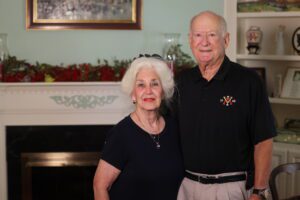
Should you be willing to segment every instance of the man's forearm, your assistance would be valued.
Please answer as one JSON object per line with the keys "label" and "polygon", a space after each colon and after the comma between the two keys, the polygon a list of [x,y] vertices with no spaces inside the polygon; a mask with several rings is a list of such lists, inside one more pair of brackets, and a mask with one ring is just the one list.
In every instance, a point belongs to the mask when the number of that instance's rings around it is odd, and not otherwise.
{"label": "man's forearm", "polygon": [[271,168],[272,154],[273,139],[269,139],[264,141],[263,141],[255,145],[254,156],[255,171],[254,188],[258,188],[259,189],[263,188],[267,188]]}

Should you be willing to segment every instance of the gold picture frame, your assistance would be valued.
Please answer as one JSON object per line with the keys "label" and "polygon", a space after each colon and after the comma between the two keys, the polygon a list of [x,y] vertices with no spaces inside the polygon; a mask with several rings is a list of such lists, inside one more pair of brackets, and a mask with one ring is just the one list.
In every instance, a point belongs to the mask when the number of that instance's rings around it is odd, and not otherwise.
{"label": "gold picture frame", "polygon": [[142,29],[141,17],[142,13],[142,0],[26,0],[26,29],[54,30],[67,29],[122,29],[127,30],[129,29],[138,30]]}

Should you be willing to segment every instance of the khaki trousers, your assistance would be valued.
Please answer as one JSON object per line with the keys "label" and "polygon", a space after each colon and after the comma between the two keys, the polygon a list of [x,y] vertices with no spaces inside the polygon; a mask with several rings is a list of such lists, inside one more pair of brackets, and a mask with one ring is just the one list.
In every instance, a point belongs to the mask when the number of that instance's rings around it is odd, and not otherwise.
{"label": "khaki trousers", "polygon": [[[245,186],[245,181],[241,181],[233,182],[218,184],[203,184],[196,181],[191,180],[187,178],[184,178],[181,185],[178,193],[177,200],[247,200],[249,196],[249,192],[246,191]],[[238,173],[227,173],[224,175],[233,175]],[[196,174],[198,173],[193,173]]]}

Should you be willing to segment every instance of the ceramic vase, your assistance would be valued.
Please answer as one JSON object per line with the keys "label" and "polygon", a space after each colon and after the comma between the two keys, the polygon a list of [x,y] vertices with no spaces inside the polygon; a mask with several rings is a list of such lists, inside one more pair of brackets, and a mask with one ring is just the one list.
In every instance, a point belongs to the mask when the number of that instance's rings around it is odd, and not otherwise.
{"label": "ceramic vase", "polygon": [[262,38],[263,33],[262,32],[258,26],[251,26],[246,33],[247,45],[248,43],[247,48],[249,52],[249,54],[259,54],[260,49],[260,45]]}

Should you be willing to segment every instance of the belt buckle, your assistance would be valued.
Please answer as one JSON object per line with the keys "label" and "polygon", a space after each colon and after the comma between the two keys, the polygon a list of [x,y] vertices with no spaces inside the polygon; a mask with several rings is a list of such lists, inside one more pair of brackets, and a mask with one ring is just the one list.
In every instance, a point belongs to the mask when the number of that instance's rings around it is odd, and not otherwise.
{"label": "belt buckle", "polygon": [[209,176],[198,176],[198,182],[201,182],[203,179],[205,181],[216,180],[218,179],[218,177],[212,176],[207,175]]}
{"label": "belt buckle", "polygon": [[201,183],[201,176],[197,176],[198,182]]}
{"label": "belt buckle", "polygon": [[218,179],[218,177],[212,176],[206,176],[205,179],[210,180],[214,180]]}

